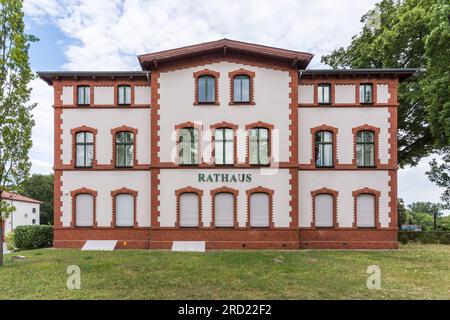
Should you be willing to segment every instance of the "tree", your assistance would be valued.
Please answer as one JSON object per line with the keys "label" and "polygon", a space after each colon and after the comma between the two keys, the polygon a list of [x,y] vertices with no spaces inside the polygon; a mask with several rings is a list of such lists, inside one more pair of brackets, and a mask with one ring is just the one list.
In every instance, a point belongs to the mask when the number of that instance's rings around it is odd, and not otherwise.
{"label": "tree", "polygon": [[440,164],[434,158],[430,163],[430,170],[426,172],[429,179],[440,187],[445,188],[443,194],[441,195],[441,199],[443,203],[443,207],[446,209],[450,209],[450,153],[448,152],[444,155],[443,159],[444,163]]}
{"label": "tree", "polygon": [[[435,231],[437,228],[437,221],[438,217],[443,216],[442,205],[438,203],[426,202],[414,202],[407,207],[411,212],[411,216],[417,219],[425,220],[431,222],[432,227]],[[429,215],[430,219],[427,218],[423,215]],[[413,224],[418,224],[417,222]]]}
{"label": "tree", "polygon": [[[31,112],[35,105],[28,103],[31,89],[27,86],[34,77],[29,65],[28,51],[31,42],[38,40],[33,36],[25,34],[23,5],[21,0],[0,0],[0,231],[4,220],[9,216],[11,208],[2,198],[2,192],[7,191],[19,192],[29,173],[30,163],[28,156],[28,152],[32,145],[31,133],[34,123]],[[3,263],[3,238],[0,234],[0,267]]]}
{"label": "tree", "polygon": [[30,178],[25,181],[23,188],[23,195],[39,200],[43,202],[40,209],[40,224],[53,224],[53,181],[54,179],[53,174],[47,175],[37,174],[33,174]]}
{"label": "tree", "polygon": [[[407,81],[400,84],[398,90],[399,95],[398,120],[399,135],[398,146],[398,159],[401,167],[408,164],[416,165],[421,158],[435,152],[440,152],[448,155],[450,140],[450,70],[449,66],[450,56],[450,27],[449,23],[450,5],[447,0],[382,0],[370,11],[362,17],[361,21],[364,25],[362,31],[353,37],[350,45],[346,48],[341,47],[330,54],[322,57],[322,61],[334,68],[419,68],[418,74]],[[442,181],[449,190],[448,179],[439,178],[438,174],[434,173],[433,178],[435,182]]]}

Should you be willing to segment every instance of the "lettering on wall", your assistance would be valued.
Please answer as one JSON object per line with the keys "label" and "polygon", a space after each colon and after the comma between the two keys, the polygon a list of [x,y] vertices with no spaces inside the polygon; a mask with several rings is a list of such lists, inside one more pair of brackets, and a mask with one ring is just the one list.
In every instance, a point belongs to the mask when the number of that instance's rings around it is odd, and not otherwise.
{"label": "lettering on wall", "polygon": [[199,173],[198,176],[198,182],[219,182],[223,183],[226,182],[251,182],[252,180],[252,175],[250,174],[235,174],[221,173],[217,173],[209,174]]}

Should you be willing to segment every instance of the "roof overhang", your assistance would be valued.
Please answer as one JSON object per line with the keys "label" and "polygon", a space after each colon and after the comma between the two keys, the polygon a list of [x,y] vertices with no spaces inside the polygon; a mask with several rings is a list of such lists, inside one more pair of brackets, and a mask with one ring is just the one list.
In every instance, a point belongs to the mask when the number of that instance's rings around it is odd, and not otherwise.
{"label": "roof overhang", "polygon": [[38,71],[37,73],[41,79],[45,81],[47,84],[52,85],[54,80],[69,79],[76,80],[81,78],[86,79],[86,78],[97,79],[102,79],[106,78],[110,79],[121,78],[127,78],[131,79],[140,78],[148,78],[148,72],[144,71]]}
{"label": "roof overhang", "polygon": [[310,78],[319,77],[324,77],[329,76],[340,77],[344,76],[351,77],[359,76],[360,77],[390,77],[397,78],[402,81],[414,75],[418,70],[414,68],[369,68],[365,69],[319,69],[299,70],[300,77],[306,77]]}
{"label": "roof overhang", "polygon": [[209,42],[157,52],[146,54],[138,55],[139,62],[143,70],[151,70],[156,69],[161,65],[167,64],[181,60],[216,54],[222,56],[226,56],[230,54],[235,54],[251,56],[285,63],[297,69],[305,69],[308,65],[314,55],[309,53],[283,49],[260,45],[227,39],[222,39],[215,41]]}

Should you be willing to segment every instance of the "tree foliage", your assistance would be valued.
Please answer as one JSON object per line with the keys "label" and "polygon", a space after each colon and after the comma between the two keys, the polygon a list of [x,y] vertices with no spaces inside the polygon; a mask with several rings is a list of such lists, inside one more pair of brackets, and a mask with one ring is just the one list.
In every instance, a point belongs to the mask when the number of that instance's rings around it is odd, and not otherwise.
{"label": "tree foliage", "polygon": [[443,158],[443,163],[439,164],[434,158],[430,163],[430,170],[426,172],[430,180],[440,187],[445,189],[441,196],[441,199],[446,209],[450,209],[450,153],[447,152]]}
{"label": "tree foliage", "polygon": [[382,0],[370,11],[362,17],[361,21],[364,25],[362,31],[353,37],[350,45],[346,48],[341,47],[330,54],[322,57],[322,61],[334,68],[418,68],[420,72],[416,76],[399,85],[399,107],[398,112],[399,142],[398,156],[400,167],[408,164],[415,165],[423,157],[433,152],[445,151],[450,143],[450,45],[450,28],[449,24],[450,4],[445,0],[406,0],[402,1],[388,0]]}
{"label": "tree foliage", "polygon": [[[30,164],[28,152],[32,145],[31,133],[34,123],[31,112],[35,105],[28,103],[31,89],[27,86],[34,77],[29,64],[28,52],[30,43],[38,39],[25,33],[23,5],[21,0],[0,0],[0,203],[0,222],[8,217],[10,210],[6,210],[6,205],[1,196],[2,192],[6,190],[18,192],[29,174]],[[0,236],[0,266],[2,262],[1,251],[3,247]]]}
{"label": "tree foliage", "polygon": [[53,224],[53,183],[54,179],[53,174],[47,175],[38,174],[34,174],[24,183],[23,190],[23,195],[42,201],[43,203],[40,208],[40,224]]}

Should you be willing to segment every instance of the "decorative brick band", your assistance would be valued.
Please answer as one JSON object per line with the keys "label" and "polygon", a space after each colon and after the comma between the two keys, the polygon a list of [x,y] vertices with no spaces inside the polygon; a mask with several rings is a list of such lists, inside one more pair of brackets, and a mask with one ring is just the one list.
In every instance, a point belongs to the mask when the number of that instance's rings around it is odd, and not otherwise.
{"label": "decorative brick band", "polygon": [[339,228],[339,226],[337,216],[337,200],[339,192],[335,190],[329,189],[324,187],[316,190],[312,191],[311,190],[312,202],[312,217],[311,228],[318,228],[320,227],[316,227],[315,223],[316,215],[316,208],[315,204],[316,196],[319,195],[324,194],[328,194],[332,196],[333,198],[333,228]]}
{"label": "decorative brick band", "polygon": [[247,200],[247,216],[246,227],[249,228],[251,227],[250,222],[250,212],[251,210],[250,205],[250,199],[252,194],[259,193],[264,193],[268,195],[269,197],[269,229],[273,229],[274,228],[273,215],[273,200],[274,190],[260,186],[256,187],[248,190],[246,190]]}
{"label": "decorative brick band", "polygon": [[199,206],[198,210],[199,215],[198,228],[202,228],[203,227],[202,218],[202,204],[203,190],[198,189],[190,186],[187,186],[187,187],[179,189],[175,191],[176,199],[176,221],[175,226],[176,228],[180,228],[180,196],[185,193],[193,193],[197,194],[199,202]]}
{"label": "decorative brick band", "polygon": [[97,196],[97,191],[83,187],[83,188],[78,189],[71,191],[72,209],[71,218],[72,216],[71,224],[70,224],[72,228],[76,228],[76,196],[82,194],[88,194],[92,196],[93,198],[93,227],[97,227],[96,211],[97,205],[96,206],[97,202],[96,200]]}
{"label": "decorative brick band", "polygon": [[116,224],[116,218],[117,214],[116,209],[116,199],[117,195],[124,194],[128,194],[133,196],[133,226],[134,228],[138,227],[137,216],[137,201],[138,191],[133,190],[125,187],[120,188],[122,189],[116,189],[118,190],[111,191],[112,203],[112,216],[111,227],[117,227]]}
{"label": "decorative brick band", "polygon": [[234,228],[238,228],[239,227],[238,220],[238,214],[237,201],[239,193],[239,191],[235,189],[224,186],[217,188],[210,191],[211,197],[212,197],[211,202],[212,203],[211,210],[212,221],[211,224],[211,228],[216,228],[215,223],[215,204],[216,206],[215,199],[217,194],[221,193],[225,193],[232,194],[233,196],[233,210],[234,208],[233,214]]}
{"label": "decorative brick band", "polygon": [[[240,68],[240,69],[233,71],[229,72],[230,86],[230,98],[229,105],[255,105],[254,96],[254,84],[255,72]],[[249,83],[250,81],[249,88],[249,100],[248,102],[244,102],[234,101],[234,77],[238,76],[240,75],[244,75],[249,77]]]}
{"label": "decorative brick band", "polygon": [[[215,105],[220,105],[219,96],[219,84],[218,84],[220,76],[220,73],[212,70],[206,69],[192,73],[195,80],[194,85],[194,105],[206,105],[210,104]],[[215,101],[213,102],[199,102],[198,91],[198,84],[199,78],[202,76],[210,76],[214,77]]]}

